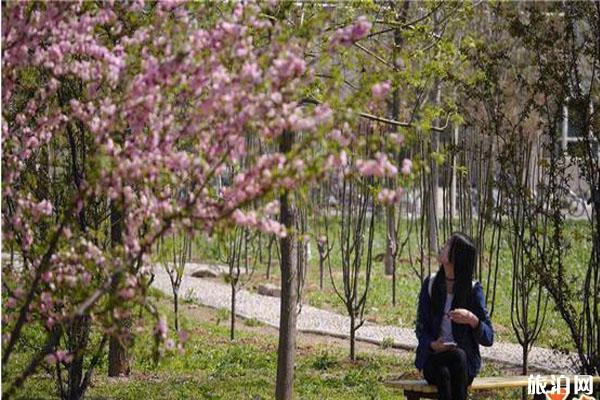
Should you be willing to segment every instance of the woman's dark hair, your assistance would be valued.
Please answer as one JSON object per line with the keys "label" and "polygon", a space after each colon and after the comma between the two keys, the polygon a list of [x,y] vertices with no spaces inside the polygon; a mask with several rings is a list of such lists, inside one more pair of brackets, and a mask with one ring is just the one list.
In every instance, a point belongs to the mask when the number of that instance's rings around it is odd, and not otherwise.
{"label": "woman's dark hair", "polygon": [[[473,275],[476,264],[476,256],[477,250],[472,238],[461,232],[454,232],[450,237],[449,260],[454,266],[454,293],[453,308],[466,308],[471,304],[472,283]],[[445,302],[446,287],[445,278],[445,270],[441,264],[432,285],[431,304],[432,313],[438,314],[442,312]]]}

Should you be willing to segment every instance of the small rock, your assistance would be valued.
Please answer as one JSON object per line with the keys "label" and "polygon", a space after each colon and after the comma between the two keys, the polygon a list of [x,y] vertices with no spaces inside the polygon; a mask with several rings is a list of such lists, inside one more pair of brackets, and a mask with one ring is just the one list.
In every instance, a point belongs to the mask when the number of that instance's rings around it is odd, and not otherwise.
{"label": "small rock", "polygon": [[267,296],[276,297],[280,297],[281,295],[281,291],[280,287],[277,286],[272,284],[259,284],[257,290],[259,294]]}
{"label": "small rock", "polygon": [[220,271],[217,271],[209,267],[200,267],[192,273],[191,276],[197,278],[216,278],[220,276],[221,275]]}

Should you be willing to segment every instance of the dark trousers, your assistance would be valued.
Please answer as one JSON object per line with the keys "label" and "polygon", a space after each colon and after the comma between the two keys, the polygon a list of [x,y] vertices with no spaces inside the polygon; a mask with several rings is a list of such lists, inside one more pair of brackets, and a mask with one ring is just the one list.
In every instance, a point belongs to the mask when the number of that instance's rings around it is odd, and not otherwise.
{"label": "dark trousers", "polygon": [[428,383],[438,386],[438,400],[467,400],[467,388],[472,382],[474,377],[468,377],[466,353],[463,349],[458,347],[454,349],[438,353],[431,353],[427,360],[423,370],[424,376]]}

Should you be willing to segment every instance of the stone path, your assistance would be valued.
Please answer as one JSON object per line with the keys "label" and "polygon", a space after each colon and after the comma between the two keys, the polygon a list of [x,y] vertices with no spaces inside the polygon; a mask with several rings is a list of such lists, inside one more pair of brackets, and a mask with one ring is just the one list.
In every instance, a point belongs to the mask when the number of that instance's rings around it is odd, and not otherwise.
{"label": "stone path", "polygon": [[[299,332],[314,333],[344,338],[348,338],[349,324],[349,318],[340,314],[306,305],[304,305],[297,321]],[[230,308],[230,286],[206,279],[196,278],[187,275],[183,278],[180,293],[180,299],[190,294],[200,304],[214,308]],[[263,296],[242,289],[238,294],[236,315],[246,319],[253,318],[278,329],[279,319],[279,298]],[[357,340],[377,344],[393,340],[393,347],[414,350],[417,345],[417,340],[413,329],[393,326],[384,326],[366,322],[357,332]],[[569,355],[557,354],[551,349],[535,347],[530,351],[529,365],[549,373],[576,373],[575,364],[576,357],[573,353]],[[521,365],[522,350],[519,345],[506,342],[496,342],[490,347],[480,346],[481,357],[485,359],[517,366]],[[155,271],[156,276],[153,285],[170,296],[171,290],[169,278],[162,268],[156,266]],[[193,268],[188,268],[189,272],[193,272]]]}

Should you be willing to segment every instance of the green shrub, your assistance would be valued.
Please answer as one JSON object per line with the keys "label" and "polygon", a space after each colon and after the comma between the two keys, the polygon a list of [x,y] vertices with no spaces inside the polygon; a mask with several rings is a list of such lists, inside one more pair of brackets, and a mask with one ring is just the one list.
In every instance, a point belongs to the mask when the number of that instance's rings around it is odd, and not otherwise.
{"label": "green shrub", "polygon": [[339,364],[336,358],[331,355],[328,351],[322,351],[317,355],[312,363],[313,368],[320,371],[324,371],[334,367],[337,367]]}

